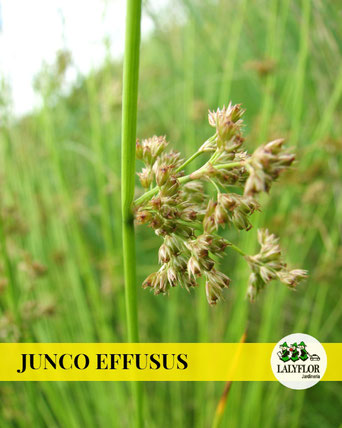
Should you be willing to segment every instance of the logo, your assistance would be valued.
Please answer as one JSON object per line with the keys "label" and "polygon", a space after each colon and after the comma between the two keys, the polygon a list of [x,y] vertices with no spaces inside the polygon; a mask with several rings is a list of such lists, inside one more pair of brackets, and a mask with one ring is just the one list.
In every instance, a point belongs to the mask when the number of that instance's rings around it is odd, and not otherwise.
{"label": "logo", "polygon": [[278,381],[290,389],[306,389],[311,387],[318,383],[322,378],[326,370],[327,364],[327,358],[325,350],[318,340],[311,336],[306,334],[297,333],[286,336],[278,342],[273,351],[271,357],[271,366],[274,374]]}

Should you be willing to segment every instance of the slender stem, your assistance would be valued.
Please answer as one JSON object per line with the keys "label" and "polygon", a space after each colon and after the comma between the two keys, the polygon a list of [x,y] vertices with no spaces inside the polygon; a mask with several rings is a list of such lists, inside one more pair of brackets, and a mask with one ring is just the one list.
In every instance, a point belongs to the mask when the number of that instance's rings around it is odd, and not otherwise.
{"label": "slender stem", "polygon": [[177,223],[183,225],[187,227],[190,227],[198,230],[202,230],[202,227],[200,223],[197,223],[193,221],[189,221],[177,219]]}
{"label": "slender stem", "polygon": [[[137,206],[148,200],[155,194],[159,191],[159,187],[157,186],[152,189],[146,192],[134,201],[134,204]],[[234,162],[215,166],[216,170],[225,169],[233,169],[237,167],[240,167],[244,165],[244,161],[240,161],[238,162]],[[205,164],[200,168],[191,174],[186,176],[180,177],[179,180],[181,183],[185,183],[189,181],[196,178],[194,178],[195,174],[203,170],[208,164],[208,162]]]}
{"label": "slender stem", "polygon": [[[124,274],[125,280],[125,293],[128,339],[129,342],[139,342],[138,325],[137,304],[135,239],[132,206],[134,194],[135,178],[135,155],[136,133],[139,66],[140,34],[141,8],[141,0],[127,0],[126,25],[125,46],[123,80],[122,125],[122,142],[121,165],[122,193],[122,227]],[[142,384],[138,382],[132,383],[136,410],[136,427],[143,427],[143,420]]]}
{"label": "slender stem", "polygon": [[[220,424],[221,424],[229,395],[231,389],[232,383],[232,381],[227,381],[225,385],[225,387],[218,404],[216,409],[212,426],[212,428],[219,428]],[[241,351],[241,344],[246,342],[247,334],[247,330],[246,328],[240,340],[240,345],[238,348],[237,354],[239,357],[239,355]]]}
{"label": "slender stem", "polygon": [[150,199],[151,199],[152,196],[158,192],[159,188],[158,186],[155,187],[146,192],[134,201],[134,204],[137,206]]}
{"label": "slender stem", "polygon": [[197,152],[196,152],[189,158],[178,168],[177,167],[176,172],[178,172],[182,170],[183,169],[195,159],[205,151],[198,150]]}
{"label": "slender stem", "polygon": [[211,183],[214,187],[218,195],[219,193],[220,195],[220,190],[218,186],[217,185],[214,180],[210,179],[209,179]]}
{"label": "slender stem", "polygon": [[215,168],[219,170],[222,169],[233,169],[237,167],[240,167],[244,165],[244,163],[243,161],[239,161],[237,162],[233,162],[225,164],[223,164],[215,166]]}
{"label": "slender stem", "polygon": [[245,257],[246,256],[248,255],[241,249],[235,245],[231,243],[230,242],[228,248],[230,248],[237,252],[241,255]]}
{"label": "slender stem", "polygon": [[182,170],[195,159],[200,155],[209,151],[215,151],[215,149],[211,149],[205,148],[206,145],[214,141],[216,137],[216,134],[215,134],[207,140],[202,145],[193,155],[184,162],[181,166],[176,169],[176,173],[181,171]]}

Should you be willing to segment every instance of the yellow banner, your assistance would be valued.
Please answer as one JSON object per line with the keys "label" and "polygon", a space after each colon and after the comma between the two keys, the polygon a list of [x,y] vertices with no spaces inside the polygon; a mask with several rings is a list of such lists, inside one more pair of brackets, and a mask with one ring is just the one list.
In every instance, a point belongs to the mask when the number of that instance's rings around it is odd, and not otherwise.
{"label": "yellow banner", "polygon": [[[117,343],[18,343],[16,344],[0,344],[0,381],[167,381],[275,381],[270,362],[271,354],[276,343],[143,343],[137,344]],[[342,354],[342,343],[327,343],[323,345],[327,354],[327,369],[322,380],[327,381],[342,381],[342,366],[339,359]]]}

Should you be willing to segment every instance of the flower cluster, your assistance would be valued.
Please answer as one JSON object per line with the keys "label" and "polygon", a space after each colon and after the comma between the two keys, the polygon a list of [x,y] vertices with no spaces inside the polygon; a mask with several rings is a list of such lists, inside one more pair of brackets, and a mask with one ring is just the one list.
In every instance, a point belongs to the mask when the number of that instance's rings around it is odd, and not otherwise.
{"label": "flower cluster", "polygon": [[254,198],[246,197],[233,193],[224,193],[218,192],[217,197],[217,201],[210,200],[207,207],[203,222],[204,230],[211,232],[218,229],[220,225],[224,227],[227,224],[231,224],[239,230],[249,230],[252,226],[250,222],[249,217],[255,210],[259,209],[259,204]]}
{"label": "flower cluster", "polygon": [[284,152],[283,147],[284,139],[278,139],[260,147],[256,150],[246,165],[249,175],[248,179],[247,179],[244,191],[246,195],[251,195],[265,191],[268,192],[273,181],[278,177],[280,173],[291,165],[295,158],[294,154]]}
{"label": "flower cluster", "polygon": [[252,271],[249,280],[248,295],[251,300],[254,300],[259,291],[260,291],[272,280],[277,278],[286,285],[291,288],[295,288],[300,281],[307,276],[307,271],[300,269],[289,270],[285,262],[282,260],[280,247],[278,243],[279,239],[274,234],[270,234],[268,230],[259,229],[258,232],[258,241],[260,245],[260,249],[259,253],[253,256],[246,256],[246,259]]}
{"label": "flower cluster", "polygon": [[143,161],[146,167],[142,169],[142,172],[138,174],[142,186],[146,189],[150,187],[154,180],[155,180],[158,186],[164,185],[174,169],[175,168],[180,165],[180,154],[176,152],[171,152],[166,155],[164,151],[168,144],[165,137],[157,137],[155,136],[141,142],[137,141],[136,148],[136,154],[137,158]]}
{"label": "flower cluster", "polygon": [[[183,161],[179,153],[174,151],[167,151],[168,142],[165,137],[155,137],[137,142],[136,148],[137,158],[146,165],[138,175],[145,192],[135,202],[135,216],[137,224],[147,224],[164,240],[159,250],[160,269],[148,276],[142,285],[146,288],[151,288],[156,294],[167,293],[170,288],[180,285],[189,291],[193,287],[197,286],[200,277],[204,277],[208,302],[213,306],[222,296],[223,289],[229,287],[230,279],[218,269],[218,260],[223,254],[226,247],[230,247],[246,258],[252,270],[248,295],[252,298],[269,280],[277,278],[293,288],[305,275],[304,271],[289,271],[280,258],[280,252],[276,263],[274,258],[278,248],[273,236],[263,232],[259,232],[259,241],[262,246],[261,252],[255,256],[248,256],[241,250],[218,234],[219,227],[229,226],[241,230],[250,230],[252,226],[250,216],[261,207],[256,199],[257,194],[269,190],[272,183],[282,171],[290,166],[294,159],[294,155],[286,152],[283,146],[283,140],[277,140],[260,147],[251,155],[243,148],[244,140],[242,133],[243,122],[242,117],[244,111],[240,105],[230,105],[209,113],[208,118],[210,125],[215,128],[215,133],[187,160]],[[199,168],[187,176],[184,169],[199,155],[207,156],[207,161]],[[269,255],[271,245],[273,253]],[[211,190],[215,191],[214,198]]]}

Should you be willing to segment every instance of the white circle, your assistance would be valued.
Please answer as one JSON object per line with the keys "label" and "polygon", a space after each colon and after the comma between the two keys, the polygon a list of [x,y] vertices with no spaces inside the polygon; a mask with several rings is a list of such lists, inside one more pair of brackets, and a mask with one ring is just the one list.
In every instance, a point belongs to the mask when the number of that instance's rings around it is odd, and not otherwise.
{"label": "white circle", "polygon": [[273,350],[271,357],[271,366],[274,374],[278,381],[285,386],[291,389],[299,390],[303,389],[307,389],[315,385],[323,378],[327,365],[327,356],[323,347],[319,341],[313,337],[309,335],[301,333],[296,333],[283,337],[277,344]]}

